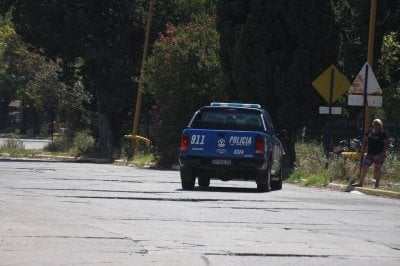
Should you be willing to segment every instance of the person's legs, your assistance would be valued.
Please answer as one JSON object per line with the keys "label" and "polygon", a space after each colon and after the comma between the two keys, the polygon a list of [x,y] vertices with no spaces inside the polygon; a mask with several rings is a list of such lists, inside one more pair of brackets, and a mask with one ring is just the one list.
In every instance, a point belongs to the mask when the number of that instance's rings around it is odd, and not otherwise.
{"label": "person's legs", "polygon": [[365,177],[368,171],[369,166],[367,165],[363,165],[361,169],[360,177],[360,181],[359,181],[358,185],[362,187],[364,182]]}
{"label": "person's legs", "polygon": [[374,166],[374,177],[376,181],[375,182],[375,188],[379,188],[381,177],[381,175],[382,163],[375,163]]}
{"label": "person's legs", "polygon": [[356,186],[360,187],[361,186],[362,188],[364,181],[365,177],[368,171],[369,166],[371,165],[373,161],[371,157],[372,156],[367,155],[363,160],[360,173],[359,182],[357,183],[353,183],[352,186]]}

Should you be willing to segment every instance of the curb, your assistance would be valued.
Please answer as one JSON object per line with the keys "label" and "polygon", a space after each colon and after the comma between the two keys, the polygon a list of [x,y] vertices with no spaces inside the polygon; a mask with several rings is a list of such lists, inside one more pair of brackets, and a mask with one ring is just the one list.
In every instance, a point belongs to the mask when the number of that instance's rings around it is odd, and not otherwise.
{"label": "curb", "polygon": [[335,190],[338,190],[344,192],[358,191],[365,194],[383,197],[398,199],[400,199],[400,192],[391,191],[380,189],[376,189],[364,187],[354,187],[350,185],[346,185],[340,184],[330,183],[329,185],[328,183],[328,188]]}
{"label": "curb", "polygon": [[69,161],[81,163],[89,163],[104,164],[111,163],[113,162],[109,159],[97,158],[85,158],[77,157],[65,156],[49,155],[51,156],[45,155],[36,155],[31,158],[38,159],[58,160],[67,161]]}
{"label": "curb", "polygon": [[113,162],[109,159],[95,158],[89,158],[73,157],[69,156],[51,155],[44,155],[42,154],[36,155],[29,157],[11,157],[9,154],[5,153],[0,153],[0,159],[7,160],[19,160],[23,159],[28,160],[59,161],[69,162],[84,163],[108,164],[112,163]]}

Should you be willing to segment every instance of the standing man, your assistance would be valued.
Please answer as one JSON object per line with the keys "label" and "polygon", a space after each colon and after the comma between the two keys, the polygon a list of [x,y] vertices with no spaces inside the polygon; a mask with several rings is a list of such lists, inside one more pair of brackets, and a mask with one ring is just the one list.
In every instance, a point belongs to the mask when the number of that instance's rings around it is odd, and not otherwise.
{"label": "standing man", "polygon": [[386,131],[383,130],[383,122],[379,119],[375,119],[372,124],[372,129],[368,130],[364,137],[362,152],[364,154],[368,145],[367,153],[364,157],[362,164],[360,176],[360,182],[352,184],[354,186],[362,186],[369,167],[374,163],[374,177],[376,181],[375,188],[379,188],[379,184],[381,179],[381,171],[383,163],[387,155],[388,147],[388,137]]}

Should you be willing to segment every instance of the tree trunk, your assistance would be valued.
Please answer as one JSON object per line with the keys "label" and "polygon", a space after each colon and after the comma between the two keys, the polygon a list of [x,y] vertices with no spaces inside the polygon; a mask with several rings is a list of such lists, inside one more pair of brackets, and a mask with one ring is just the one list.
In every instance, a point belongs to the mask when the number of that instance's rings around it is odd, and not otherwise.
{"label": "tree trunk", "polygon": [[0,106],[0,129],[3,130],[8,128],[9,124],[8,106],[9,105],[2,105],[4,106]]}
{"label": "tree trunk", "polygon": [[296,153],[295,149],[296,135],[296,130],[290,130],[288,133],[287,137],[283,142],[284,147],[286,155],[285,158],[285,165],[290,168],[293,168],[296,164]]}
{"label": "tree trunk", "polygon": [[98,117],[99,142],[101,150],[105,152],[107,155],[107,157],[111,158],[114,146],[114,140],[113,133],[111,125],[110,116],[107,112],[102,114],[100,113]]}

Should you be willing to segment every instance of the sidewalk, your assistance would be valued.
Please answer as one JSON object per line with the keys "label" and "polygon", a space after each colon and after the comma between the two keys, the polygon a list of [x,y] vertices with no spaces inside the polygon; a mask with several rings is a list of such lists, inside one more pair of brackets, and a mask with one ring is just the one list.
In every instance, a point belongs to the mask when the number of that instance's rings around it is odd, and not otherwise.
{"label": "sidewalk", "polygon": [[390,198],[400,199],[400,192],[393,191],[382,189],[377,189],[365,187],[354,187],[350,185],[346,185],[333,183],[329,183],[331,184],[328,184],[328,188],[345,192],[358,191],[365,194],[370,195],[385,197]]}

